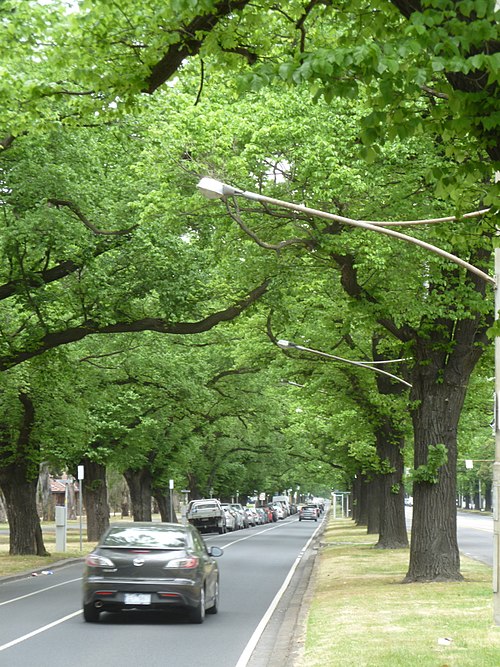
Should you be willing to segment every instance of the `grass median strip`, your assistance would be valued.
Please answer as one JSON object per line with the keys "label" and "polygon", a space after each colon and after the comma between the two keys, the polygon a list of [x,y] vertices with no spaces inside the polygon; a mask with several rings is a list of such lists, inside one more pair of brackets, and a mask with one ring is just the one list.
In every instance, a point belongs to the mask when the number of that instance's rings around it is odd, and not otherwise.
{"label": "grass median strip", "polygon": [[406,584],[402,583],[408,567],[409,550],[375,550],[376,536],[366,535],[366,528],[358,527],[349,519],[331,520],[323,535],[320,553],[316,562],[313,597],[308,617],[304,648],[296,667],[498,667],[500,663],[500,628],[493,625],[492,593],[492,569],[468,558],[462,558],[463,582]]}

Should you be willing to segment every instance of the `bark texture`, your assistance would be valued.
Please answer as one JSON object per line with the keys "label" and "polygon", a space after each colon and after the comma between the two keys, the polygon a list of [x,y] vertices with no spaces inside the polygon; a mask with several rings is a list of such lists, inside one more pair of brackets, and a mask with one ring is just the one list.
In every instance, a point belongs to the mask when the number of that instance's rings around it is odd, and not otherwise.
{"label": "bark texture", "polygon": [[123,473],[129,487],[133,517],[134,521],[152,521],[152,476],[150,468],[146,467],[138,470],[132,469],[125,470]]}
{"label": "bark texture", "polygon": [[166,522],[179,523],[173,505],[170,501],[170,489],[153,488],[153,496],[157,502],[162,522]]}
{"label": "bark texture", "polygon": [[82,480],[83,501],[85,505],[87,524],[87,540],[91,542],[97,541],[104,532],[109,526],[109,517],[110,513],[108,501],[106,474],[106,467],[102,464],[98,463],[87,458],[83,460],[84,470],[84,480]]}
{"label": "bark texture", "polygon": [[35,555],[44,556],[49,555],[45,548],[42,533],[37,507],[37,496],[38,470],[34,471],[34,462],[38,454],[38,449],[35,444],[31,443],[31,437],[35,415],[33,402],[28,394],[21,392],[19,398],[22,407],[20,428],[17,443],[11,443],[8,429],[3,430],[0,446],[0,486],[3,493],[9,526],[10,538],[9,554],[14,555]]}
{"label": "bark texture", "polygon": [[403,484],[404,462],[403,457],[404,437],[398,431],[398,427],[389,420],[376,429],[376,440],[377,452],[382,461],[386,461],[391,471],[380,476],[380,520],[378,548],[390,549],[407,548],[409,544],[406,523],[404,500],[404,488]]}

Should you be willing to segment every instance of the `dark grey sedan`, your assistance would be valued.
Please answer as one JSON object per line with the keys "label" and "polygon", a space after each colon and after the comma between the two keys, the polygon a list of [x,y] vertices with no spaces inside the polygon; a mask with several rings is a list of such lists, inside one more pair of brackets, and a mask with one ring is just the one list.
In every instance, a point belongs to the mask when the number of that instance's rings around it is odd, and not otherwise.
{"label": "dark grey sedan", "polygon": [[102,611],[181,609],[188,611],[193,623],[202,623],[206,613],[217,614],[219,601],[219,573],[217,564],[213,557],[222,555],[223,550],[215,546],[208,548],[197,529],[190,525],[137,522],[112,524],[102,537],[94,551],[86,557],[83,581],[83,615],[86,622],[97,622]]}

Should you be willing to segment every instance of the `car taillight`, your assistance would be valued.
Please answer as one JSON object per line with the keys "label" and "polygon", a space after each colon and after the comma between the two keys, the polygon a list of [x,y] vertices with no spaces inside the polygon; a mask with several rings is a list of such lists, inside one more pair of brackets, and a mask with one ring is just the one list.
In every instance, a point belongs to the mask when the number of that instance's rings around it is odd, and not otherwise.
{"label": "car taillight", "polygon": [[164,569],[178,568],[179,569],[193,569],[199,566],[199,558],[194,556],[190,556],[171,560],[165,564]]}
{"label": "car taillight", "polygon": [[85,560],[85,564],[90,567],[115,567],[113,562],[109,559],[96,553],[92,553],[87,556]]}

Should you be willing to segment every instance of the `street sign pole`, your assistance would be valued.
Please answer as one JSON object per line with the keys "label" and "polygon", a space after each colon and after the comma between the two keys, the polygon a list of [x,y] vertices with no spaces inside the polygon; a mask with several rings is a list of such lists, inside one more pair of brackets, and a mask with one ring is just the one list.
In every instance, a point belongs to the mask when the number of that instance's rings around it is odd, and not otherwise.
{"label": "street sign pole", "polygon": [[80,548],[80,552],[84,551],[83,550],[83,525],[82,521],[83,505],[82,501],[83,489],[84,469],[84,465],[79,465],[78,468],[79,493],[79,526]]}

